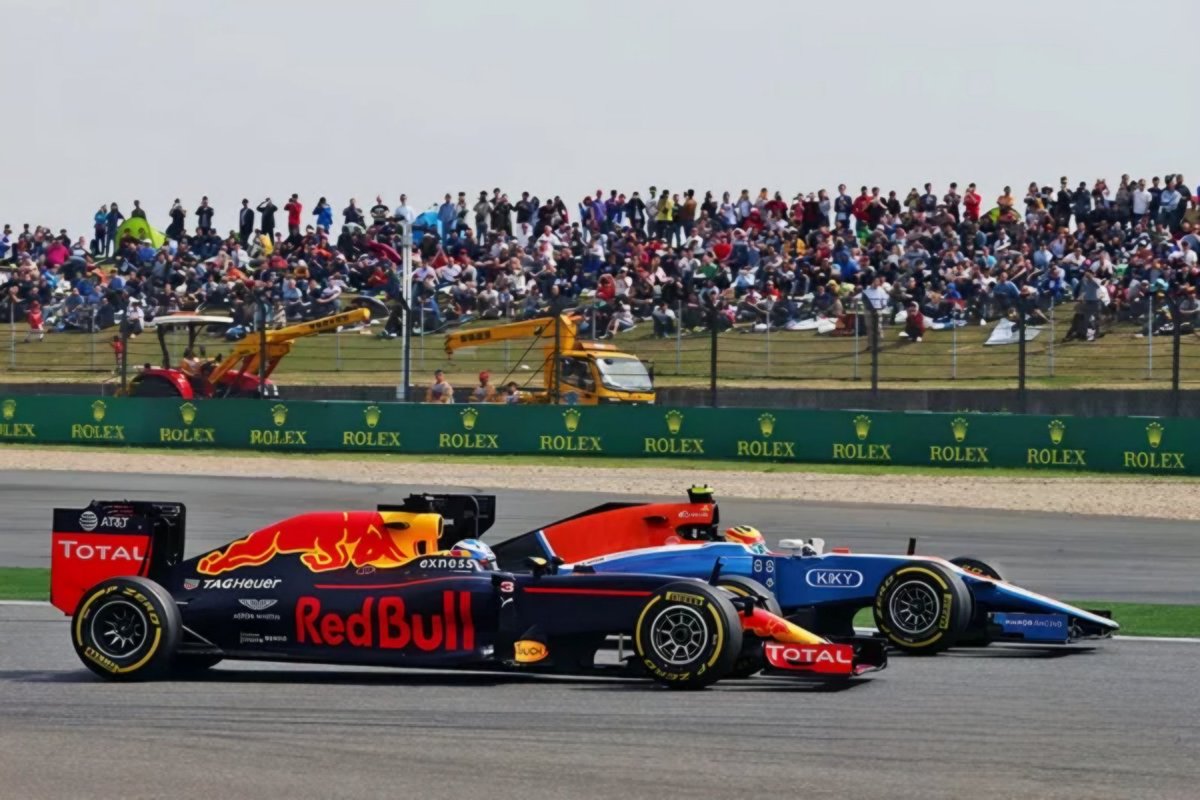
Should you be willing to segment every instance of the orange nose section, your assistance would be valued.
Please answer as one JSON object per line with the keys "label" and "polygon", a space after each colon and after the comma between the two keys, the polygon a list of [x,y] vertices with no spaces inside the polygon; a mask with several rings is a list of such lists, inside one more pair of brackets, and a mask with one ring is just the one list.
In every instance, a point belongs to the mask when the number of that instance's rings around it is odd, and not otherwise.
{"label": "orange nose section", "polygon": [[797,644],[824,644],[827,640],[785,619],[760,608],[754,608],[750,614],[741,616],[743,631],[754,634],[763,640]]}

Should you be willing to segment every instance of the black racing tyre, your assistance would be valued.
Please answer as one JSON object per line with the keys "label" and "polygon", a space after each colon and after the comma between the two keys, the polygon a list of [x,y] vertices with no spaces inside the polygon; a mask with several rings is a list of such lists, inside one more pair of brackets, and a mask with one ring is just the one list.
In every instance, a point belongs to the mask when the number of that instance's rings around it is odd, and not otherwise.
{"label": "black racing tyre", "polygon": [[[966,555],[950,559],[950,563],[972,574],[996,580],[1005,580],[1004,575],[1006,571],[996,562],[984,560],[974,556]],[[987,630],[987,613],[981,609],[975,608],[972,619],[966,632],[960,637],[959,644],[963,646],[980,647],[985,647],[990,644],[992,640]]]}
{"label": "black racing tyre", "polygon": [[728,675],[742,650],[742,633],[737,611],[727,594],[713,587],[696,582],[680,582],[666,585],[655,591],[640,613],[634,631],[634,649],[639,661],[655,681],[673,689],[700,689]]}
{"label": "black racing tyre", "polygon": [[155,582],[139,577],[121,577],[104,580],[84,594],[73,617],[72,638],[75,649],[82,662],[97,675],[110,680],[140,680],[160,677],[168,671],[179,644],[182,626],[178,607],[169,593]]}
{"label": "black racing tyre", "polygon": [[974,609],[972,596],[959,576],[933,562],[913,562],[896,567],[884,577],[877,590],[873,609],[876,625],[892,645],[906,652],[917,654],[932,654],[940,652],[957,643],[971,621]]}
{"label": "black racing tyre", "polygon": [[[717,586],[739,596],[756,595],[762,599],[759,604],[763,609],[777,616],[783,616],[781,607],[773,592],[761,583],[751,578],[735,575],[722,575],[718,577]],[[753,634],[743,633],[743,643],[741,653],[727,677],[741,679],[750,677],[761,671],[765,665],[761,639]]]}
{"label": "black racing tyre", "polygon": [[1003,575],[1006,570],[996,562],[984,560],[974,556],[966,555],[949,559],[950,563],[966,571],[980,576],[997,580],[1005,580]]}

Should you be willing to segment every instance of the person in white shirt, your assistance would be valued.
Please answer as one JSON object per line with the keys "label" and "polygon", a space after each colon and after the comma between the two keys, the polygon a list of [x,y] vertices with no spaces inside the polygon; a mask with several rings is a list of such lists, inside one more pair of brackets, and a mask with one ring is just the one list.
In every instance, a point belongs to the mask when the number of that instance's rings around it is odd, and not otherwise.
{"label": "person in white shirt", "polygon": [[404,194],[400,194],[399,203],[393,211],[393,216],[398,220],[405,220],[411,224],[415,221],[416,216],[414,211],[407,203],[407,196]]}
{"label": "person in white shirt", "polygon": [[1135,224],[1145,218],[1149,212],[1153,196],[1146,189],[1144,180],[1140,180],[1132,194],[1132,213],[1134,217]]}

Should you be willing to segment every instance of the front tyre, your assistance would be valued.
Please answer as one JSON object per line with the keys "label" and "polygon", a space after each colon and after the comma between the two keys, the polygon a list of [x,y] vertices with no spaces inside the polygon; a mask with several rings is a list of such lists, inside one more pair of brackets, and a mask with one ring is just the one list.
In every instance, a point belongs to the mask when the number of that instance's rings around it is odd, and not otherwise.
{"label": "front tyre", "polygon": [[[1002,566],[993,561],[985,561],[974,556],[966,555],[950,559],[950,563],[975,576],[1001,581],[1006,580],[1003,576],[1006,571]],[[966,631],[960,638],[958,644],[973,647],[987,647],[992,640],[988,630],[988,615],[985,609],[975,607],[973,617]]]}
{"label": "front tyre", "polygon": [[654,592],[639,616],[634,630],[634,649],[639,661],[657,682],[673,689],[696,689],[705,687],[726,676],[733,667],[742,649],[742,633],[736,609],[727,595],[720,590],[699,583],[681,582],[667,585]]}
{"label": "front tyre", "polygon": [[880,583],[873,608],[876,625],[892,645],[906,652],[917,654],[931,654],[943,651],[957,642],[971,621],[973,610],[973,599],[959,576],[933,562],[919,562],[902,565],[889,572]]}
{"label": "front tyre", "polygon": [[76,652],[85,666],[101,677],[111,680],[142,680],[162,676],[169,668],[180,640],[182,626],[178,607],[167,591],[153,581],[138,577],[122,577],[105,580],[88,591],[81,600],[72,620],[72,638]]}
{"label": "front tyre", "polygon": [[[775,594],[762,583],[747,577],[736,575],[720,575],[716,586],[740,597],[755,596],[762,599],[756,604],[770,613],[782,617],[783,613]],[[743,647],[728,677],[740,679],[749,678],[761,671],[765,665],[762,640],[753,634],[748,634],[743,631]]]}

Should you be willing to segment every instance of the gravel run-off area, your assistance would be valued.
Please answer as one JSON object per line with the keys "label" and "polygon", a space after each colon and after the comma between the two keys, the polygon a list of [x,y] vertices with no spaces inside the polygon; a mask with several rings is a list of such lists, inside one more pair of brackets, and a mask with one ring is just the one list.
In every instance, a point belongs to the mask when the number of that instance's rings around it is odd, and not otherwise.
{"label": "gravel run-off area", "polygon": [[5,447],[0,448],[0,469],[72,471],[322,479],[378,484],[400,484],[415,490],[438,486],[477,487],[481,489],[566,490],[642,496],[679,496],[688,485],[708,484],[722,497],[892,505],[915,505],[1173,519],[1200,519],[1200,481],[1129,477],[1082,476],[1078,477],[896,474],[873,475],[800,472],[746,472],[654,466],[648,462],[631,461],[629,467],[487,464],[447,461],[443,466],[431,461],[278,458],[229,455],[59,450]]}

